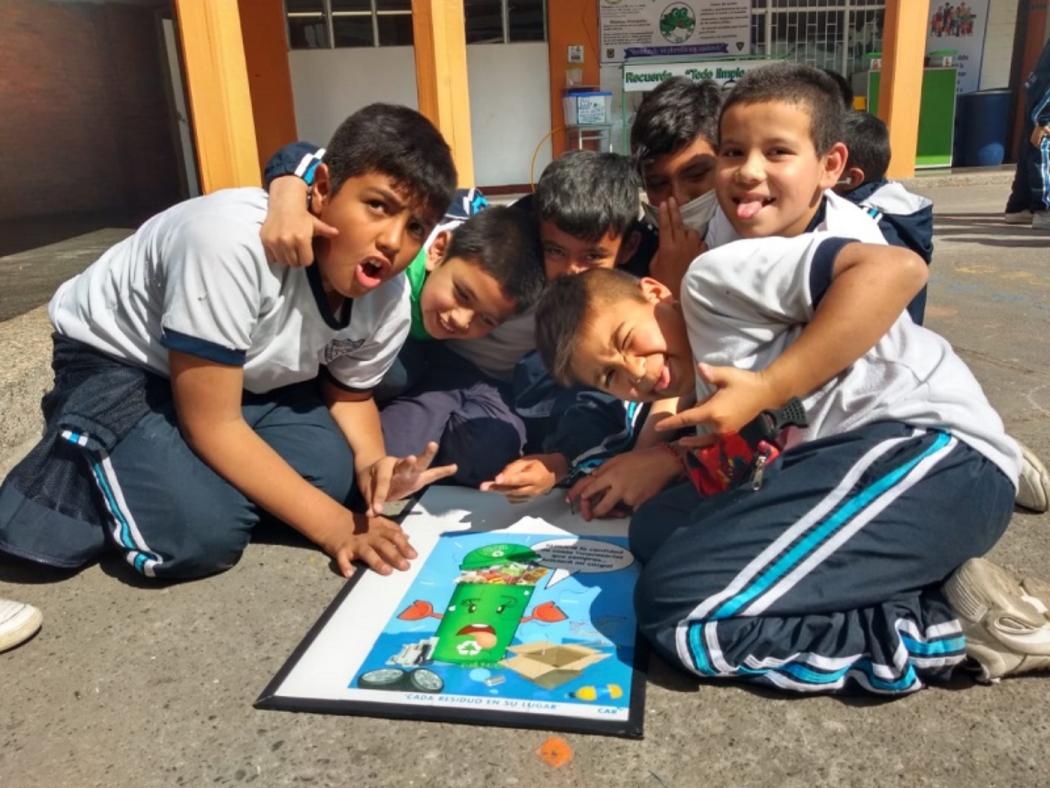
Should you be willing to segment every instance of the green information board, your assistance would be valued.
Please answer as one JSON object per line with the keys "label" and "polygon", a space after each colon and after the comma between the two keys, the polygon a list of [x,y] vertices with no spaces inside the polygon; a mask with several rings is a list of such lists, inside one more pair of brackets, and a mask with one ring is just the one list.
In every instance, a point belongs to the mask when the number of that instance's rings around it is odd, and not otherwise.
{"label": "green information board", "polygon": [[[921,97],[916,164],[917,168],[951,167],[956,106],[956,67],[924,69]],[[869,71],[868,76],[867,105],[869,113],[878,114],[881,71]]]}

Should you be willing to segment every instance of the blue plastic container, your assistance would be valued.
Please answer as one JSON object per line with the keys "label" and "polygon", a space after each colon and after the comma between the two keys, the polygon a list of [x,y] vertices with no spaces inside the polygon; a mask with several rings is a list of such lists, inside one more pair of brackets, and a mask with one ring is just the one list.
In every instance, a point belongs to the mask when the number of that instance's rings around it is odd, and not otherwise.
{"label": "blue plastic container", "polygon": [[957,119],[953,166],[995,166],[1003,163],[1009,138],[1011,97],[1009,89],[1004,88],[980,91],[959,95],[957,99]]}

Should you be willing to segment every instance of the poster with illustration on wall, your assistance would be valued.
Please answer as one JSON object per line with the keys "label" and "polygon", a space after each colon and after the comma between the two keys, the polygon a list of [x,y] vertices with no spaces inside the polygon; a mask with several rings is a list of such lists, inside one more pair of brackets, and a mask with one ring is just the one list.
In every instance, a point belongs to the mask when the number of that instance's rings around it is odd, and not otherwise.
{"label": "poster with illustration on wall", "polygon": [[724,56],[749,56],[751,48],[751,0],[599,0],[599,21],[602,63],[621,62],[628,58],[655,56],[660,57],[686,55],[711,57]]}
{"label": "poster with illustration on wall", "polygon": [[644,685],[632,600],[638,567],[627,547],[626,520],[585,521],[569,511],[558,492],[523,506],[509,504],[500,496],[457,487],[432,487],[401,524],[419,555],[409,571],[385,577],[359,569],[255,703],[261,708],[539,728],[635,737],[641,737]]}
{"label": "poster with illustration on wall", "polygon": [[957,93],[966,93],[978,90],[982,65],[989,8],[989,0],[963,0],[959,2],[940,2],[933,0],[930,4],[927,31],[927,53],[943,53],[941,57],[932,56],[930,66],[938,66],[951,64],[957,67]]}

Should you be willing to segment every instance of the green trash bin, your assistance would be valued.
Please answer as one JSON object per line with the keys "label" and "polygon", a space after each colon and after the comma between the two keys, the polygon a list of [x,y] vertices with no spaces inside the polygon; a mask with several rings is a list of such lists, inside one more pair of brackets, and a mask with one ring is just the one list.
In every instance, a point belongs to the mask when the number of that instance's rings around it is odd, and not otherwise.
{"label": "green trash bin", "polygon": [[524,545],[501,543],[477,548],[466,555],[460,567],[463,573],[453,592],[436,633],[437,641],[430,659],[454,664],[491,665],[503,659],[529,604],[537,581],[547,570],[537,565],[542,557]]}

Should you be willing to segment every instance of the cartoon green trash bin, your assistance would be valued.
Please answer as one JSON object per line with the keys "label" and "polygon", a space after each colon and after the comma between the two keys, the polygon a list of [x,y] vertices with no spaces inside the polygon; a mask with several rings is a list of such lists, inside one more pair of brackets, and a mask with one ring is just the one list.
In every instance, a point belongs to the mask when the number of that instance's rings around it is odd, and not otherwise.
{"label": "cartoon green trash bin", "polygon": [[436,633],[437,643],[431,655],[432,660],[450,663],[478,665],[495,664],[505,656],[532,596],[536,583],[548,572],[546,568],[538,565],[541,556],[528,547],[520,544],[500,543],[477,548],[466,555],[460,567],[461,573]]}

